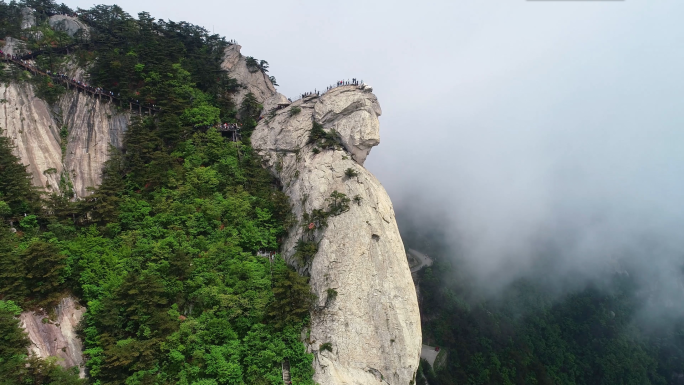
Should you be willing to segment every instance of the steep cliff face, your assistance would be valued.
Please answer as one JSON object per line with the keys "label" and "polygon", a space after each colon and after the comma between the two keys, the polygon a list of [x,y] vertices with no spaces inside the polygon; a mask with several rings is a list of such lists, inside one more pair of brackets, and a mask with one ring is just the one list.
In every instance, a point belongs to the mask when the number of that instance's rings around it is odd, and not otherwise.
{"label": "steep cliff face", "polygon": [[[0,126],[4,131],[4,135],[14,140],[17,154],[33,175],[35,184],[51,191],[58,189],[61,180],[68,179],[72,185],[77,198],[87,196],[87,187],[96,187],[100,182],[102,165],[107,160],[110,146],[121,147],[124,133],[130,121],[130,115],[119,111],[105,99],[101,100],[72,90],[67,92],[56,105],[52,107],[36,96],[31,86],[25,83],[0,84],[0,99],[5,100],[0,106]],[[223,66],[243,87],[233,96],[238,106],[247,93],[252,92],[266,111],[288,99],[276,91],[268,76],[260,70],[254,71],[247,67],[245,58],[240,53],[240,45],[231,45],[226,50]],[[90,31],[79,20],[68,16],[57,15],[50,18],[50,25],[74,35],[81,31],[88,37]],[[24,52],[21,41],[7,37],[2,51],[12,54]],[[67,72],[70,78],[84,80],[84,70],[71,63]],[[30,27],[32,14],[26,10],[25,23]],[[60,136],[64,127],[68,133],[65,142]]]}
{"label": "steep cliff face", "polygon": [[[49,191],[54,191],[60,187],[60,180],[70,180],[77,197],[82,197],[88,194],[86,188],[99,185],[102,166],[108,157],[108,149],[110,145],[120,147],[123,135],[129,123],[129,115],[120,113],[106,99],[100,100],[72,90],[67,92],[55,106],[51,107],[35,95],[31,86],[26,83],[12,83],[0,85],[0,123],[5,136],[12,138],[16,146],[15,152],[29,168],[35,184],[45,188]],[[62,138],[63,133],[67,134],[66,139]]]}
{"label": "steep cliff face", "polygon": [[222,64],[222,68],[228,71],[231,77],[237,80],[242,87],[234,96],[235,103],[239,106],[246,95],[251,92],[255,97],[264,107],[264,111],[268,111],[279,103],[288,101],[282,94],[277,93],[273,84],[267,75],[261,70],[247,67],[246,59],[240,52],[241,46],[233,43],[224,50],[224,59]]}
{"label": "steep cliff face", "polygon": [[2,49],[5,53],[11,55],[22,54],[26,51],[25,47],[25,43],[21,40],[15,38],[9,37],[5,37],[5,43]]}
{"label": "steep cliff face", "polygon": [[0,95],[3,102],[0,106],[0,126],[3,130],[3,135],[12,139],[16,147],[15,152],[21,159],[33,176],[34,184],[50,189],[57,188],[62,170],[60,139],[60,126],[52,117],[49,106],[45,102],[34,95],[32,87],[26,83],[20,84],[12,83],[8,85],[0,83]]}
{"label": "steep cliff face", "polygon": [[[414,378],[420,356],[421,335],[418,305],[402,241],[399,234],[391,202],[385,190],[375,177],[362,166],[371,148],[379,143],[379,116],[381,112],[377,99],[372,93],[354,86],[346,86],[331,90],[320,97],[304,98],[277,112],[273,118],[262,120],[252,135],[252,145],[261,154],[272,173],[283,182],[285,193],[290,197],[299,223],[291,228],[283,247],[283,256],[289,263],[310,274],[312,290],[319,300],[312,315],[309,348],[315,355],[315,380],[321,384],[409,384]],[[327,199],[334,190],[356,198],[347,212],[329,218],[327,227],[315,229],[315,240],[318,244],[318,251],[311,263],[304,265],[294,258],[297,241],[304,237],[303,214],[328,207]],[[325,131],[336,130],[343,148],[316,151],[308,142],[313,120],[323,125]],[[352,177],[344,176],[348,168],[359,174]],[[337,296],[329,298],[328,289],[336,290]],[[323,343],[330,343],[331,351],[320,348]]]}
{"label": "steep cliff face", "polygon": [[68,133],[66,151],[64,158],[64,169],[69,173],[76,194],[80,197],[86,196],[88,187],[98,186],[101,181],[101,173],[103,165],[109,157],[109,150],[110,146],[121,148],[124,134],[130,122],[130,114],[120,112],[105,98],[101,100],[81,93],[71,91],[61,99],[57,110],[61,117],[62,126],[67,127]]}
{"label": "steep cliff face", "polygon": [[41,358],[46,358],[52,356],[58,357],[58,364],[65,367],[79,367],[82,379],[85,374],[83,363],[82,344],[76,333],[77,326],[85,312],[85,308],[79,306],[70,296],[62,300],[55,310],[55,315],[50,319],[46,314],[31,312],[25,312],[20,315],[20,320],[31,341],[30,352]]}
{"label": "steep cliff face", "polygon": [[[311,317],[311,330],[306,342],[309,350],[315,354],[315,380],[322,385],[343,384],[409,384],[414,378],[420,354],[421,334],[417,300],[390,199],[381,184],[362,166],[371,148],[379,143],[379,117],[381,110],[376,98],[369,90],[353,86],[339,87],[319,97],[304,98],[270,116],[273,107],[288,100],[276,91],[265,72],[249,70],[237,44],[226,49],[223,66],[243,87],[234,97],[238,105],[250,91],[264,106],[264,118],[252,135],[252,145],[261,154],[272,173],[282,181],[300,224],[292,227],[282,249],[285,259],[311,278],[311,286],[318,299]],[[99,185],[102,165],[108,157],[108,146],[120,147],[130,116],[119,112],[107,102],[70,90],[52,107],[34,95],[31,85],[11,83],[1,86],[0,123],[8,136],[15,140],[17,154],[32,173],[36,184],[55,190],[68,179],[79,197],[87,195],[87,187]],[[73,305],[63,303],[57,311],[61,321],[43,324],[41,315],[24,314],[22,319],[38,354],[44,357],[80,351],[80,341],[62,325],[78,318]],[[302,238],[304,230],[301,222],[304,214],[327,207],[327,199],[334,190],[355,198],[348,211],[328,219],[328,226],[312,231],[319,249],[311,263],[303,264],[294,258],[297,241]],[[338,132],[340,148],[319,151],[308,143],[313,120],[321,124],[326,132]],[[80,365],[83,359],[75,354],[64,358],[65,365]],[[71,77],[81,78],[83,71],[75,68]],[[345,176],[347,168],[359,174],[352,177]],[[323,343],[331,349],[320,349]]]}

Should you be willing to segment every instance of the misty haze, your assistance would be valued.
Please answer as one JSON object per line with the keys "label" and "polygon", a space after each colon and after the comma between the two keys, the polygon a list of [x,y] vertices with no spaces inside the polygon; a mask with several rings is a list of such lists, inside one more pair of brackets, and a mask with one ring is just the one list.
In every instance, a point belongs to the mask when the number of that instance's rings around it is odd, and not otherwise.
{"label": "misty haze", "polygon": [[127,384],[446,385],[453,384],[684,385],[684,1],[503,0],[401,1],[274,1],[246,2],[123,0],[98,6],[89,1],[0,0],[0,335],[0,383]]}

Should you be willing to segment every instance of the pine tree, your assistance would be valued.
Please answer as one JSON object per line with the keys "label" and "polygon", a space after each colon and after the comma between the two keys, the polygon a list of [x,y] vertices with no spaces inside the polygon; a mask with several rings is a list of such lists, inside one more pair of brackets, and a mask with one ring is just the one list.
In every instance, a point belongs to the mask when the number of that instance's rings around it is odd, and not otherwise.
{"label": "pine tree", "polygon": [[283,328],[288,325],[295,324],[301,322],[308,314],[312,299],[308,283],[308,278],[300,276],[297,272],[287,266],[280,260],[273,268],[273,286],[272,291],[274,295],[274,300],[270,305],[268,313],[274,320],[274,326],[277,328]]}
{"label": "pine tree", "polygon": [[32,176],[21,163],[19,158],[12,153],[13,146],[10,139],[3,136],[3,132],[0,128],[0,200],[5,201],[10,207],[13,215],[22,215],[25,213],[33,213],[40,210],[40,195],[37,190],[32,184]]}
{"label": "pine tree", "polygon": [[18,312],[10,308],[13,302],[0,301],[0,371],[5,379],[14,377],[21,371],[30,341],[21,328],[19,320],[16,317]]}
{"label": "pine tree", "polygon": [[63,293],[63,286],[61,282],[60,276],[64,266],[65,255],[60,254],[59,248],[54,244],[43,241],[36,241],[21,253],[21,258],[26,266],[25,279],[26,285],[32,298],[32,304],[39,307],[48,307],[51,305],[56,305]]}
{"label": "pine tree", "polygon": [[93,193],[82,201],[80,210],[94,222],[103,225],[108,222],[115,221],[118,215],[118,207],[121,200],[120,196],[124,193],[125,186],[123,164],[123,159],[122,155],[118,149],[110,147],[110,157],[103,166],[102,179],[102,183],[96,188],[89,189]]}
{"label": "pine tree", "polygon": [[24,265],[19,255],[16,251],[16,236],[9,231],[9,227],[0,224],[0,296],[6,299],[22,302],[27,294],[24,282],[24,278],[26,274]]}

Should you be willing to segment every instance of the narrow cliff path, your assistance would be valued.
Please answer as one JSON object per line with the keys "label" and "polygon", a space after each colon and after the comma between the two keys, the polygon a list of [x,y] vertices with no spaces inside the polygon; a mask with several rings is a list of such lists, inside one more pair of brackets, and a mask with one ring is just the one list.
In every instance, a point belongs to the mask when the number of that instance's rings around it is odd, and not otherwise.
{"label": "narrow cliff path", "polygon": [[[109,92],[93,87],[85,85],[67,77],[49,74],[40,70],[33,66],[18,59],[15,59],[7,55],[0,55],[0,58],[5,60],[6,62],[15,64],[36,75],[40,75],[48,77],[56,81],[61,82],[67,85],[67,89],[71,86],[94,97],[99,97],[102,101],[102,97],[109,98],[110,103],[111,102],[117,101],[121,107],[126,102],[129,106],[129,112],[136,112],[142,116],[146,111],[149,115],[161,111],[159,107],[148,105],[142,103],[130,101],[125,101]],[[134,105],[138,109],[133,109]]]}
{"label": "narrow cliff path", "polygon": [[282,375],[284,384],[287,385],[291,384],[290,367],[289,361],[290,360],[286,359],[282,361]]}
{"label": "narrow cliff path", "polygon": [[418,251],[409,248],[408,253],[421,263],[415,266],[410,269],[411,273],[419,272],[422,268],[433,265],[433,261],[431,258],[424,254]]}

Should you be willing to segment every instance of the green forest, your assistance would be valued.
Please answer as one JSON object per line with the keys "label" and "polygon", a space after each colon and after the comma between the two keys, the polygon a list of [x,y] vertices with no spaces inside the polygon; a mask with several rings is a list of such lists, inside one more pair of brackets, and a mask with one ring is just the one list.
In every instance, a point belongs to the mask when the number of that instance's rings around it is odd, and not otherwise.
{"label": "green forest", "polygon": [[[543,266],[535,273],[507,284],[497,295],[485,294],[465,268],[463,260],[454,255],[445,235],[431,226],[421,227],[399,214],[398,220],[406,246],[424,251],[436,259],[433,265],[419,272],[423,342],[447,350],[447,360],[441,367],[433,368],[423,359],[418,384],[442,385],[453,384],[487,385],[491,384],[588,385],[605,385],[684,384],[684,319],[675,317],[659,323],[643,323],[636,321],[645,298],[639,295],[640,286],[634,274],[609,274],[601,284],[588,282],[570,289],[558,289],[558,279]],[[566,276],[568,282],[581,281],[581,277]]]}
{"label": "green forest", "polygon": [[[220,66],[227,40],[192,24],[158,20],[143,12],[134,18],[116,6],[100,6],[78,11],[78,17],[91,28],[90,40],[50,30],[46,22],[50,14],[75,11],[47,0],[0,3],[0,35],[22,37],[30,50],[42,52],[35,60],[41,69],[60,72],[71,62],[89,70],[89,84],[162,108],[152,116],[135,116],[126,133],[122,150],[112,148],[100,185],[85,199],[74,201],[69,187],[52,194],[34,187],[24,165],[12,153],[12,142],[0,135],[0,384],[271,384],[282,383],[281,362],[289,359],[293,384],[312,384],[312,355],[306,353],[300,334],[307,324],[311,295],[307,280],[285,265],[281,258],[270,259],[257,256],[259,250],[275,251],[290,219],[289,201],[250,147],[249,137],[262,107],[249,95],[241,105],[234,105],[231,96],[238,86]],[[26,310],[51,309],[68,294],[76,297],[88,309],[79,328],[86,358],[87,380],[79,380],[75,369],[64,370],[53,361],[27,357],[28,339],[21,331],[16,315]],[[3,81],[29,81],[48,103],[67,91],[61,86],[18,71],[10,65],[3,68]],[[242,142],[231,142],[210,126],[223,121],[242,124]],[[20,30],[21,7],[35,8],[37,25],[28,32]]]}
{"label": "green forest", "polygon": [[[255,385],[282,384],[281,363],[289,359],[293,384],[313,385],[312,354],[307,354],[302,340],[312,299],[308,281],[281,260],[257,256],[258,250],[275,251],[293,220],[288,199],[250,146],[250,135],[263,108],[251,94],[235,106],[232,96],[241,87],[220,67],[224,50],[231,42],[190,23],[155,19],[146,12],[133,17],[116,5],[75,10],[51,0],[0,1],[0,35],[21,39],[29,50],[41,53],[34,58],[40,69],[63,73],[69,65],[87,69],[88,83],[112,91],[117,96],[160,108],[153,116],[134,116],[121,149],[111,148],[100,185],[84,199],[75,200],[66,175],[57,193],[37,188],[0,128],[0,384],[111,384]],[[441,347],[447,353],[444,364],[434,368],[421,360],[416,385],[488,384],[684,385],[684,319],[671,319],[654,328],[635,321],[642,304],[639,283],[629,275],[611,275],[602,286],[590,283],[559,293],[543,275],[519,278],[495,296],[481,295],[460,260],[453,256],[439,230],[419,228],[410,218],[398,216],[405,244],[433,256],[435,264],[419,272],[423,343]],[[77,332],[84,343],[87,377],[79,380],[77,368],[64,369],[53,359],[41,359],[27,354],[30,343],[17,318],[20,312],[47,309],[47,323],[55,306],[66,296],[76,297],[87,310]],[[65,87],[7,64],[0,67],[0,82],[28,82],[37,95],[52,105],[68,91]],[[90,36],[71,36],[48,27],[48,17],[60,13],[76,14],[90,29]],[[347,211],[352,200],[335,191],[329,211],[308,212],[305,219],[324,226],[326,217]],[[233,143],[211,127],[220,122],[240,123],[242,138]],[[335,139],[315,124],[309,141],[323,149],[333,146]],[[302,238],[295,255],[304,264],[317,252],[316,243]],[[35,9],[36,27],[21,30],[22,8]],[[255,70],[265,70],[269,63],[250,58]]]}

